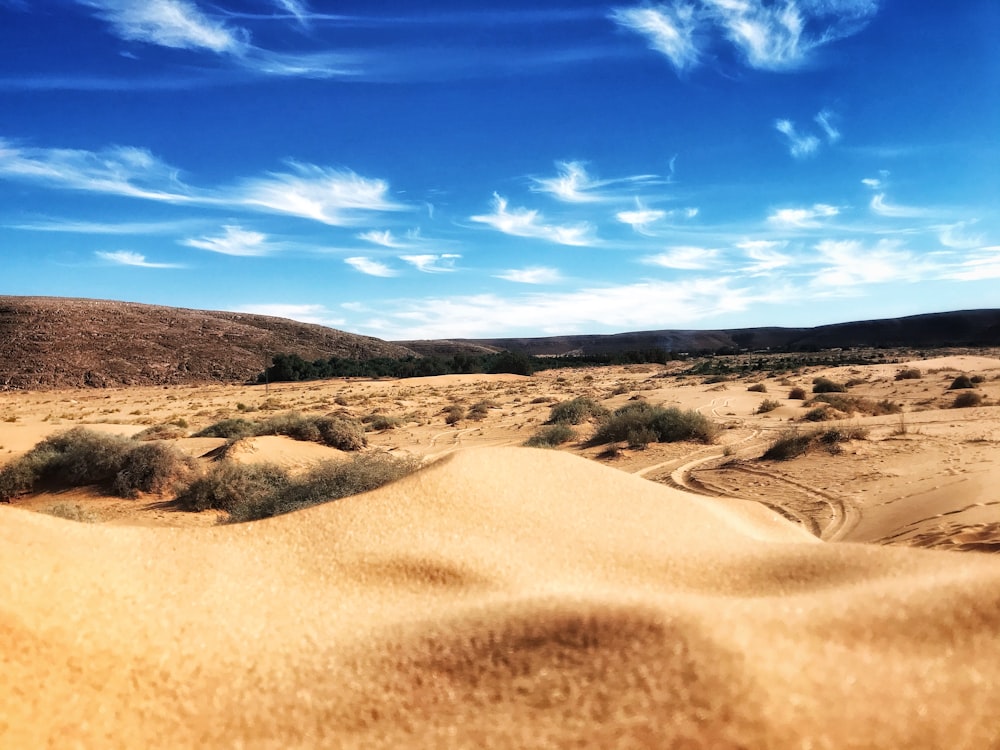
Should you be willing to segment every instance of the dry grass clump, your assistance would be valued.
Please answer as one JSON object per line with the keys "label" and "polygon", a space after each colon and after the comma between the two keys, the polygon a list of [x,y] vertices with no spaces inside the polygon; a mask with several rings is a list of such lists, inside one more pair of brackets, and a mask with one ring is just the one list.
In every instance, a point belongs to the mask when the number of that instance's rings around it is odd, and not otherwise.
{"label": "dry grass clump", "polygon": [[529,447],[554,448],[570,441],[576,437],[576,433],[569,424],[560,422],[543,427],[534,435],[523,444]]}
{"label": "dry grass clump", "polygon": [[764,399],[758,406],[754,413],[759,414],[763,414],[774,410],[780,407],[781,403],[774,399]]}
{"label": "dry grass clump", "polygon": [[818,377],[813,380],[813,386],[812,391],[817,394],[828,393],[847,392],[847,386],[825,377]]}
{"label": "dry grass clump", "polygon": [[793,400],[805,400],[807,397],[807,392],[801,387],[797,386],[790,389],[788,396],[788,399]]}
{"label": "dry grass clump", "polygon": [[491,408],[496,408],[500,405],[495,401],[491,399],[485,399],[477,402],[470,407],[466,415],[466,418],[473,421],[481,421],[486,418]]}
{"label": "dry grass clump", "polygon": [[746,388],[750,392],[755,392],[766,393],[767,391],[766,385],[763,383],[755,383]]}
{"label": "dry grass clump", "polygon": [[351,461],[324,461],[302,476],[293,476],[279,466],[267,464],[240,464],[224,461],[217,464],[210,472],[191,483],[177,498],[178,507],[198,511],[212,508],[226,511],[229,515],[228,522],[234,523],[267,518],[372,490],[401,478],[419,468],[419,460],[395,457],[384,453],[356,455]]}
{"label": "dry grass clump", "polygon": [[984,399],[981,394],[975,391],[964,391],[956,396],[952,404],[952,408],[965,408],[978,406],[982,404]]}
{"label": "dry grass clump", "polygon": [[859,396],[843,395],[836,393],[825,393],[816,396],[808,402],[806,406],[825,404],[845,414],[862,414],[874,416],[880,416],[899,413],[902,409],[900,405],[886,399],[876,401]]}
{"label": "dry grass clump", "polygon": [[373,413],[363,418],[362,422],[366,425],[367,429],[374,431],[384,431],[396,429],[403,425],[403,419],[397,416],[378,413]]}
{"label": "dry grass clump", "polygon": [[346,451],[359,450],[367,445],[367,441],[362,424],[353,419],[339,416],[304,416],[294,411],[259,422],[255,422],[241,418],[226,419],[209,426],[197,433],[195,437],[217,437],[233,440],[266,435],[283,435],[300,441],[315,442]]}
{"label": "dry grass clump", "polygon": [[974,388],[974,383],[972,378],[965,374],[963,374],[958,376],[954,379],[949,387],[949,390],[970,389]]}
{"label": "dry grass clump", "polygon": [[894,379],[897,381],[915,379],[922,379],[922,371],[916,368],[907,368],[899,371],[895,374]]}
{"label": "dry grass clump", "polygon": [[445,422],[449,425],[455,425],[465,418],[466,414],[466,410],[463,405],[455,403],[447,407],[443,410],[445,414]]}
{"label": "dry grass clump", "polygon": [[626,441],[633,447],[640,447],[650,442],[672,442],[692,440],[708,443],[714,442],[719,432],[719,427],[699,412],[691,410],[683,411],[675,407],[655,406],[643,401],[638,401],[623,406],[601,421],[591,441],[594,445]]}
{"label": "dry grass clump", "polygon": [[45,439],[23,456],[5,466],[0,472],[0,501],[8,501],[19,494],[30,492],[40,483],[47,482],[62,486],[75,486],[110,483],[113,492],[123,497],[131,497],[141,492],[160,492],[189,475],[195,467],[194,460],[165,443],[143,442],[118,435],[100,433],[78,427]]}
{"label": "dry grass clump", "polygon": [[593,399],[588,397],[579,397],[555,404],[550,411],[549,424],[557,424],[561,423],[574,425],[579,424],[592,418],[604,418],[609,414],[608,410]]}
{"label": "dry grass clump", "polygon": [[141,441],[166,440],[174,440],[186,437],[187,433],[184,429],[177,425],[172,423],[160,424],[149,427],[136,434],[134,438]]}
{"label": "dry grass clump", "polygon": [[856,426],[835,427],[824,430],[804,431],[793,429],[783,431],[771,444],[761,457],[764,460],[789,460],[805,454],[814,447],[821,446],[831,453],[837,453],[842,450],[841,443],[853,440],[865,440],[868,436],[867,428]]}
{"label": "dry grass clump", "polygon": [[95,523],[100,520],[98,516],[91,512],[86,510],[77,504],[65,503],[57,503],[57,504],[39,509],[39,512],[55,517],[82,523]]}

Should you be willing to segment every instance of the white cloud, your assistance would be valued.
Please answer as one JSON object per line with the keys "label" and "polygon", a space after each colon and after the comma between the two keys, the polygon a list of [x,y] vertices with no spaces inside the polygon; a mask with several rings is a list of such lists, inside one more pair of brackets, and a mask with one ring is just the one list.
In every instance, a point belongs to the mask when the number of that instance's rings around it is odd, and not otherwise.
{"label": "white cloud", "polygon": [[865,178],[860,181],[866,186],[871,189],[876,190],[883,188],[883,183],[880,179],[874,178]]}
{"label": "white cloud", "polygon": [[403,211],[408,208],[390,199],[388,182],[361,176],[350,170],[290,162],[291,171],[270,173],[245,180],[238,185],[201,189],[192,187],[179,180],[179,170],[163,162],[145,149],[117,145],[100,151],[62,149],[22,148],[0,138],[0,177],[45,184],[53,187],[179,204],[237,207],[288,214],[336,226],[355,224],[363,213]]}
{"label": "white cloud", "polygon": [[564,202],[583,203],[613,200],[618,197],[614,192],[603,190],[611,187],[632,184],[649,184],[657,179],[655,175],[638,175],[621,178],[600,180],[591,176],[583,163],[576,161],[556,162],[558,175],[550,178],[532,178],[532,191],[546,193]]}
{"label": "white cloud", "polygon": [[462,257],[458,254],[418,254],[416,255],[405,255],[399,256],[400,259],[411,264],[421,272],[430,273],[451,272],[455,270],[454,265],[456,260]]}
{"label": "white cloud", "polygon": [[233,311],[238,312],[291,319],[301,322],[327,326],[344,326],[347,320],[336,316],[323,305],[319,304],[300,304],[264,303],[245,305],[237,308]]}
{"label": "white cloud", "polygon": [[818,149],[821,141],[816,136],[809,134],[800,134],[793,123],[786,119],[780,119],[775,121],[774,127],[788,138],[788,145],[790,154],[795,158],[800,159],[814,154]]}
{"label": "white cloud", "polygon": [[291,172],[269,174],[265,177],[250,179],[242,185],[236,199],[239,203],[272,211],[310,219],[334,226],[343,226],[356,223],[358,212],[393,211],[404,210],[403,206],[392,201],[388,195],[388,184],[383,180],[365,178],[349,170],[341,170],[294,162],[290,162]]}
{"label": "white cloud", "polygon": [[402,303],[394,310],[385,311],[380,319],[368,321],[360,327],[368,333],[392,339],[423,339],[497,336],[498,330],[513,335],[563,334],[575,331],[652,329],[703,321],[713,316],[746,310],[753,302],[767,301],[770,296],[753,294],[735,284],[731,278],[714,276],[710,278],[686,279],[682,282],[647,281],[617,286],[586,288],[564,293],[545,292],[508,297],[490,294],[432,299]]}
{"label": "white cloud", "polygon": [[834,126],[833,121],[836,115],[829,110],[824,109],[815,116],[814,120],[822,129],[829,143],[834,143],[840,140],[842,133]]}
{"label": "white cloud", "polygon": [[1000,246],[982,247],[977,253],[964,260],[957,269],[949,273],[947,278],[962,281],[979,281],[991,279],[1000,279]]}
{"label": "white cloud", "polygon": [[958,222],[954,224],[946,225],[937,228],[939,232],[939,240],[943,246],[954,249],[963,250],[981,248],[986,242],[984,234],[970,234],[967,230],[969,225],[976,222]]}
{"label": "white cloud", "polygon": [[813,285],[822,288],[848,289],[855,286],[865,284],[884,283],[892,281],[916,281],[933,271],[935,266],[904,249],[900,241],[883,239],[871,246],[866,246],[863,242],[855,240],[825,240],[816,245],[818,260],[823,266],[813,279]]}
{"label": "white cloud", "polygon": [[877,215],[889,218],[923,218],[931,215],[931,212],[927,209],[915,207],[891,204],[885,201],[885,193],[879,193],[873,197],[870,203],[871,210]]}
{"label": "white cloud", "polygon": [[549,225],[544,223],[543,218],[538,211],[524,208],[508,209],[508,200],[494,192],[493,203],[493,213],[469,217],[471,221],[488,225],[505,234],[521,237],[543,239],[553,243],[571,246],[588,246],[596,243],[593,226],[585,222],[573,225]]}
{"label": "white cloud", "polygon": [[649,226],[664,219],[667,215],[666,211],[645,208],[641,203],[637,202],[636,210],[621,211],[616,214],[616,219],[620,222],[631,226],[633,230],[641,234],[647,234]]}
{"label": "white cloud", "polygon": [[496,276],[499,278],[516,283],[535,284],[551,284],[560,282],[562,277],[559,271],[553,268],[540,266],[534,266],[521,269],[510,269]]}
{"label": "white cloud", "polygon": [[143,254],[130,251],[97,251],[95,254],[100,258],[111,263],[127,266],[157,269],[170,269],[183,268],[183,266],[178,264],[148,262]]}
{"label": "white cloud", "polygon": [[123,39],[173,48],[209,50],[216,53],[240,53],[246,46],[249,35],[243,29],[234,29],[209,18],[193,3],[182,0],[77,0],[84,5],[96,9],[99,16],[111,25],[116,34]]}
{"label": "white cloud", "polygon": [[744,268],[745,272],[756,275],[766,274],[793,263],[793,257],[779,251],[786,247],[788,243],[784,241],[762,240],[746,240],[735,244],[737,248],[743,251],[752,262]]}
{"label": "white cloud", "polygon": [[696,32],[699,25],[694,6],[681,2],[675,2],[672,6],[644,7],[614,10],[610,17],[620,25],[645,36],[651,48],[665,54],[679,72],[698,66],[700,54],[696,40]]}
{"label": "white cloud", "polygon": [[278,8],[283,10],[295,17],[298,22],[304,26],[308,25],[310,13],[306,5],[298,0],[275,0],[275,3]]}
{"label": "white cloud", "polygon": [[719,250],[692,246],[675,246],[670,248],[666,252],[641,258],[641,262],[666,268],[682,270],[702,270],[712,266],[719,254]]}
{"label": "white cloud", "polygon": [[398,248],[405,247],[403,243],[396,239],[390,230],[379,231],[377,230],[370,230],[357,235],[358,238],[376,245],[389,248]]}
{"label": "white cloud", "polygon": [[748,66],[765,70],[785,70],[796,69],[806,63],[817,49],[838,39],[855,34],[878,12],[878,0],[785,0],[778,2],[763,0],[673,0],[667,4],[614,10],[611,16],[617,23],[646,37],[651,47],[667,56],[678,71],[685,71],[712,57],[706,48],[722,39],[728,41]]}
{"label": "white cloud", "polygon": [[346,258],[344,262],[356,270],[364,274],[379,277],[390,277],[398,275],[398,272],[382,262],[373,260],[369,258],[357,256]]}
{"label": "white cloud", "polygon": [[781,209],[776,211],[768,217],[768,222],[776,226],[783,228],[808,229],[822,226],[821,219],[831,218],[839,214],[839,208],[826,204],[815,204],[810,208]]}
{"label": "white cloud", "polygon": [[217,253],[234,256],[261,256],[266,255],[274,249],[267,241],[267,235],[257,232],[245,230],[238,226],[232,225],[224,225],[224,235],[214,237],[204,236],[200,238],[193,238],[182,241],[184,245]]}

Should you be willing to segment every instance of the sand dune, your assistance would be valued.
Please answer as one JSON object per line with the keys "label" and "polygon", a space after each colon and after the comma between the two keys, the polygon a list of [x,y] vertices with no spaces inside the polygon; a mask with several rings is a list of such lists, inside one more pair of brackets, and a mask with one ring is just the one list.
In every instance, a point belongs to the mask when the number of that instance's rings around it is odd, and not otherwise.
{"label": "sand dune", "polygon": [[648,747],[989,747],[1000,742],[995,708],[1000,698],[1000,561],[990,556],[821,542],[755,503],[699,498],[565,453],[496,448],[463,451],[382,490],[264,522],[207,529],[155,529],[84,525],[0,506],[0,747],[326,747],[591,746]]}

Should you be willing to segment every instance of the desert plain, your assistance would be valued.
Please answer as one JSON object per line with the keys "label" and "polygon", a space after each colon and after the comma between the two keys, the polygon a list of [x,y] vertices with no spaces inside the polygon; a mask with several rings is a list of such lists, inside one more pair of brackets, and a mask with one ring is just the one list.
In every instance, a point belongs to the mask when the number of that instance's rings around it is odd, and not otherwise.
{"label": "desert plain", "polygon": [[[158,424],[179,428],[171,443],[207,466],[225,448],[226,461],[275,463],[294,473],[347,455],[333,448],[273,435],[238,440],[191,436],[216,421],[288,413],[386,418],[391,429],[371,429],[365,450],[419,459],[422,468],[380,489],[261,521],[227,525],[224,511],[182,511],[167,493],[119,499],[99,487],[47,487],[0,506],[0,747],[26,747],[1000,747],[1000,557],[1000,495],[1000,358],[994,352],[950,352],[890,363],[826,365],[719,378],[687,373],[689,363],[552,370],[530,375],[458,375],[400,380],[353,379],[258,385],[198,385],[0,393],[0,466],[25,454],[43,438],[77,426],[131,436]],[[524,447],[558,403],[585,396],[612,410],[640,400],[701,413],[721,428],[713,442],[592,445],[593,419],[574,426],[574,438],[552,449]],[[899,406],[891,414],[835,409],[813,423],[812,383],[820,377],[849,385],[850,396]],[[762,454],[790,430],[840,435],[790,459],[766,459]],[[975,377],[976,405],[955,409],[955,377]]]}

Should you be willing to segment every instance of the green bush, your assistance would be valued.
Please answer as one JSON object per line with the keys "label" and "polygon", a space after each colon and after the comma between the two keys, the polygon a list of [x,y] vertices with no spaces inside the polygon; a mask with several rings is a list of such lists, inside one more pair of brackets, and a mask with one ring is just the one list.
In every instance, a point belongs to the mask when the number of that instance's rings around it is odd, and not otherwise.
{"label": "green bush", "polygon": [[551,407],[548,423],[553,424],[562,423],[576,425],[593,418],[602,418],[608,415],[608,410],[593,399],[586,397],[578,397],[571,400],[558,403]]}
{"label": "green bush", "polygon": [[642,401],[629,404],[620,408],[601,422],[591,442],[595,444],[600,444],[633,440],[645,434],[643,430],[649,430],[658,442],[673,442],[685,440],[696,440],[707,443],[713,443],[720,429],[705,416],[693,410],[682,411],[675,407],[654,406]]}
{"label": "green bush", "polygon": [[268,464],[239,464],[227,461],[220,462],[209,473],[193,482],[177,497],[177,504],[184,509],[198,511],[212,508],[227,511],[231,523],[262,519],[371,490],[396,480],[416,470],[420,464],[418,459],[398,458],[385,453],[359,455],[348,461],[329,461],[321,463],[302,476],[293,477],[279,466]]}
{"label": "green bush", "polygon": [[220,421],[209,426],[196,433],[194,437],[215,437],[233,440],[240,439],[257,435],[257,427],[256,423],[240,418],[232,418]]}
{"label": "green bush", "polygon": [[972,391],[966,391],[957,395],[956,396],[952,404],[952,408],[965,408],[978,406],[983,403],[983,397],[978,392]]}
{"label": "green bush", "polygon": [[219,437],[233,440],[266,435],[281,435],[302,441],[319,443],[347,451],[359,450],[367,445],[363,424],[352,419],[333,416],[304,416],[294,411],[268,418],[262,422],[253,422],[242,418],[226,419],[209,426],[195,435],[199,437]]}
{"label": "green bush", "polygon": [[525,442],[526,446],[533,447],[552,448],[570,441],[576,437],[576,433],[569,424],[560,422],[543,427],[534,435]]}

